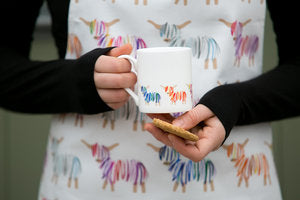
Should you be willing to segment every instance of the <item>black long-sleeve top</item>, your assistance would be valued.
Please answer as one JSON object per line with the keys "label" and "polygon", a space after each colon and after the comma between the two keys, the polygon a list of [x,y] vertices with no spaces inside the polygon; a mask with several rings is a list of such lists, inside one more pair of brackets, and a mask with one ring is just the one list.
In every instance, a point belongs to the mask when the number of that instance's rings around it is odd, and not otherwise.
{"label": "black long-sleeve top", "polygon": [[[52,19],[52,30],[58,50],[60,59],[56,60],[43,62],[29,60],[29,54],[35,25],[43,0],[32,0],[30,1],[7,1],[5,5],[1,5],[0,12],[2,21],[1,25],[0,50],[0,106],[13,111],[31,113],[59,113],[74,112],[88,114],[93,114],[106,111],[111,109],[101,100],[96,90],[93,77],[95,60],[100,56],[107,53],[110,49],[96,49],[82,56],[76,60],[63,60],[66,52],[67,38],[67,23],[69,0],[47,0]],[[272,18],[278,46],[279,63],[274,69],[254,79],[244,82],[219,86],[208,92],[199,102],[207,106],[216,114],[223,124],[226,130],[227,136],[234,125],[250,124],[259,122],[270,121],[300,115],[300,86],[298,82],[300,75],[300,37],[300,32],[297,26],[299,17],[296,4],[292,0],[286,1],[268,0],[267,4]]]}

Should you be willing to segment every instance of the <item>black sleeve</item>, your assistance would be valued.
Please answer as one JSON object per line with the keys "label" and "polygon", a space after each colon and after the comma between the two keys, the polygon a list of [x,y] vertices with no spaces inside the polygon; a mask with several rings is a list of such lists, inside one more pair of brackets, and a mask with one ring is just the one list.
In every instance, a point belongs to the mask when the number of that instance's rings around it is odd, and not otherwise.
{"label": "black sleeve", "polygon": [[0,106],[13,111],[31,113],[52,113],[73,112],[89,114],[93,114],[110,110],[108,106],[103,102],[99,96],[95,87],[93,75],[94,75],[94,64],[99,56],[106,53],[109,49],[96,49],[82,56],[76,60],[58,60],[45,62],[31,61],[16,53],[17,52],[9,51],[6,47],[5,51],[1,49],[0,54],[1,63],[0,68]]}
{"label": "black sleeve", "polygon": [[[84,55],[76,60],[67,60],[61,59],[47,62],[31,61],[29,58],[30,47],[35,23],[43,0],[35,0],[27,2],[23,1],[17,3],[9,0],[5,6],[1,6],[1,18],[4,19],[2,25],[5,29],[1,30],[0,45],[0,106],[7,109],[19,112],[34,113],[58,113],[73,112],[91,114],[102,112],[110,109],[100,98],[95,87],[93,75],[94,73],[94,64],[99,56],[107,53],[112,48],[102,49],[96,49]],[[63,4],[68,6],[68,3]],[[5,12],[9,10],[12,12]]]}
{"label": "black sleeve", "polygon": [[251,80],[239,83],[224,85],[214,88],[203,96],[199,103],[203,104],[210,108],[218,117],[223,124],[226,130],[226,139],[234,125],[244,125],[276,120],[296,116],[300,114],[300,86],[299,82],[300,72],[300,54],[299,50],[300,42],[300,32],[296,25],[298,17],[295,17],[299,11],[295,11],[297,7],[291,1],[283,2],[268,0],[268,6],[274,27],[279,56],[279,64],[274,69]]}

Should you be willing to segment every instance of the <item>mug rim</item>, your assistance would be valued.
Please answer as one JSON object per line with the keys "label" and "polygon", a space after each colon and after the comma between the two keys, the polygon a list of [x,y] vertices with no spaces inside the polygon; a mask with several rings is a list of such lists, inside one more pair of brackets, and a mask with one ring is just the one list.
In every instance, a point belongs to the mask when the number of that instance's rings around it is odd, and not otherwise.
{"label": "mug rim", "polygon": [[191,50],[191,48],[189,47],[148,47],[146,48],[138,49],[137,52],[155,53],[157,52],[161,53],[159,52],[176,52],[180,51]]}

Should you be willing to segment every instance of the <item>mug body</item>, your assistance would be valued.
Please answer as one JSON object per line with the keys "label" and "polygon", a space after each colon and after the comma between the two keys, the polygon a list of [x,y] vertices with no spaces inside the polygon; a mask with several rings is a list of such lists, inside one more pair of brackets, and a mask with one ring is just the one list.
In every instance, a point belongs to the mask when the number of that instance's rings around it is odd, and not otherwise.
{"label": "mug body", "polygon": [[192,107],[192,61],[191,49],[186,47],[158,47],[156,48],[151,48],[139,49],[137,52],[138,84],[139,108],[141,112],[148,113],[165,113],[184,112],[190,110]]}

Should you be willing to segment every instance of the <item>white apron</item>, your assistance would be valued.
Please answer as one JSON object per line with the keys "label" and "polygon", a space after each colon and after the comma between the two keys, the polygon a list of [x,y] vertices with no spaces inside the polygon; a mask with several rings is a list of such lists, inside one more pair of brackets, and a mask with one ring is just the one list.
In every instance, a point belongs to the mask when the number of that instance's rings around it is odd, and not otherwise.
{"label": "white apron", "polygon": [[[265,199],[281,199],[281,195],[271,148],[272,136],[269,124],[261,124],[234,128],[223,146],[219,150],[212,152],[200,162],[195,163],[154,139],[151,134],[141,129],[143,124],[150,119],[137,111],[135,104],[131,101],[118,111],[89,116],[71,114],[55,116],[52,123],[43,173],[40,188],[39,199],[59,200],[134,199],[160,200],[165,199],[179,200],[184,199],[192,200],[201,199]],[[69,12],[69,34],[67,58],[75,58],[97,47],[118,46],[130,42],[133,46],[133,56],[138,48],[162,46],[190,46],[193,51],[193,96],[195,104],[209,90],[219,85],[247,80],[259,75],[262,70],[262,59],[265,11],[266,3],[262,0],[245,1],[241,0],[142,0],[71,0]]]}

